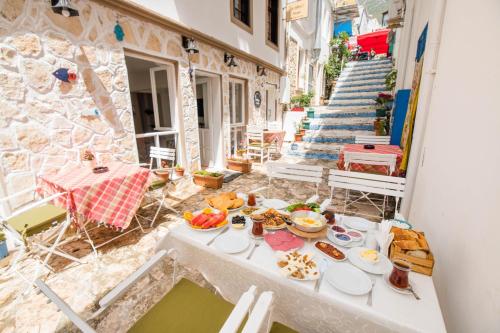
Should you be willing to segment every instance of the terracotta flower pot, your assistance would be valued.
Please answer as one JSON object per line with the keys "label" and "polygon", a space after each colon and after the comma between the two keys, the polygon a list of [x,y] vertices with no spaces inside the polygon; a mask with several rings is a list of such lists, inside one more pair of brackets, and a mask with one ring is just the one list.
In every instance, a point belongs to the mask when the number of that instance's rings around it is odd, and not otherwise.
{"label": "terracotta flower pot", "polygon": [[295,141],[298,142],[302,141],[302,136],[304,136],[300,133],[296,133],[295,136]]}
{"label": "terracotta flower pot", "polygon": [[185,172],[185,169],[181,168],[183,169],[177,169],[176,167],[175,172],[175,174],[179,177],[183,177]]}
{"label": "terracotta flower pot", "polygon": [[227,168],[231,170],[237,171],[243,173],[250,173],[251,171],[252,164],[250,160],[240,160],[228,159],[228,161]]}
{"label": "terracotta flower pot", "polygon": [[160,178],[165,181],[168,181],[170,176],[170,170],[166,169],[160,169],[153,172]]}
{"label": "terracotta flower pot", "polygon": [[304,111],[304,107],[293,107],[291,110],[294,112],[302,112]]}
{"label": "terracotta flower pot", "polygon": [[217,189],[222,188],[223,181],[224,177],[224,175],[222,175],[218,177],[214,177],[206,175],[193,174],[193,180],[195,184],[201,186],[209,188]]}

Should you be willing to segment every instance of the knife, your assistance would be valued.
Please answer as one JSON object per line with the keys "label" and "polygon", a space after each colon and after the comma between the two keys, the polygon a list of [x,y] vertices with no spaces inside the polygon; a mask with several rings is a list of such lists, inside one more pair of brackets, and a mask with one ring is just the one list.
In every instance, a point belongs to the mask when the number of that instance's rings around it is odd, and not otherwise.
{"label": "knife", "polygon": [[223,234],[229,230],[229,227],[226,227],[220,232],[205,245],[210,246],[219,236]]}

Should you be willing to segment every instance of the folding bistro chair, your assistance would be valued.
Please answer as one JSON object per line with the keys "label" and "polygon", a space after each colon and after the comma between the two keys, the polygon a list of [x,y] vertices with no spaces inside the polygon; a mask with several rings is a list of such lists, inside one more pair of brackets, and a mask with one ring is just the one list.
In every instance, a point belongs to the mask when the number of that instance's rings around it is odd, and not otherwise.
{"label": "folding bistro chair", "polygon": [[[57,255],[72,261],[80,263],[85,263],[85,262],[63,251],[60,247],[73,239],[62,240],[66,230],[71,225],[71,220],[69,212],[50,203],[52,201],[62,196],[67,195],[66,193],[59,193],[37,201],[30,200],[28,204],[26,204],[15,210],[11,210],[12,202],[23,196],[37,195],[35,189],[31,188],[0,199],[0,204],[2,209],[1,218],[1,223],[8,240],[20,249],[14,258],[8,272],[14,272],[19,261],[22,257],[33,249],[38,249],[42,254],[45,253],[45,257],[39,256],[41,264],[51,270],[53,269],[47,264],[53,255]],[[37,279],[41,267],[38,267],[35,274]]]}
{"label": "folding bistro chair", "polygon": [[[152,201],[144,206],[142,206],[138,209],[144,209],[153,205],[158,204],[158,207],[153,218],[150,218],[142,215],[136,214],[137,216],[150,221],[151,222],[149,228],[153,226],[162,207],[170,210],[177,214],[180,214],[176,209],[167,204],[166,199],[168,187],[171,183],[174,174],[173,169],[176,157],[176,153],[175,149],[152,146],[150,149],[150,160],[149,164],[143,163],[140,165],[147,166],[153,172],[161,168],[161,161],[171,161],[169,177],[168,181],[159,178],[153,181],[145,194],[145,197]],[[154,194],[157,190],[161,190],[161,197],[159,200]],[[156,158],[158,168],[153,170],[153,163]]]}
{"label": "folding bistro chair", "polygon": [[[328,183],[331,188],[330,200],[333,199],[334,190],[338,188],[349,190],[359,191],[361,196],[351,201],[346,195],[344,202],[344,215],[348,207],[364,199],[376,208],[382,214],[382,218],[385,218],[385,212],[386,200],[384,200],[381,206],[376,204],[374,200],[368,196],[372,194],[377,194],[385,196],[391,196],[395,198],[396,207],[395,211],[397,214],[399,201],[404,195],[405,183],[405,178],[365,173],[346,171],[331,169],[329,175],[329,179]],[[377,216],[358,212],[358,214],[377,217]]]}
{"label": "folding bistro chair", "polygon": [[270,144],[265,142],[264,137],[264,133],[263,129],[247,126],[246,134],[247,148],[247,155],[249,158],[258,157],[260,162],[258,163],[263,164],[265,160],[269,160],[270,154],[269,155]]}
{"label": "folding bistro chair", "polygon": [[390,143],[390,136],[371,136],[357,135],[359,136],[355,136],[355,143],[358,144],[370,144],[389,145]]}
{"label": "folding bistro chair", "polygon": [[[242,295],[236,305],[232,304],[208,290],[199,286],[188,280],[182,278],[167,294],[130,328],[128,332],[146,332],[150,333],[161,332],[212,332],[235,333],[239,330],[248,314],[255,298],[256,287],[252,286]],[[99,309],[91,315],[89,319],[95,318],[122,296],[135,283],[147,274],[160,262],[174,251],[161,250],[137,270],[119,284],[99,301]],[[38,279],[35,284],[83,333],[91,333],[96,332],[89,324],[70,308],[71,307],[42,281]],[[198,314],[194,319],[193,313]]]}
{"label": "folding bistro chair", "polygon": [[271,187],[271,183],[273,178],[284,179],[290,180],[307,182],[316,184],[316,189],[315,196],[309,199],[310,202],[315,201],[318,199],[319,184],[323,181],[322,176],[323,171],[323,167],[319,166],[306,165],[294,164],[275,162],[266,162],[266,167],[268,178],[268,192]]}

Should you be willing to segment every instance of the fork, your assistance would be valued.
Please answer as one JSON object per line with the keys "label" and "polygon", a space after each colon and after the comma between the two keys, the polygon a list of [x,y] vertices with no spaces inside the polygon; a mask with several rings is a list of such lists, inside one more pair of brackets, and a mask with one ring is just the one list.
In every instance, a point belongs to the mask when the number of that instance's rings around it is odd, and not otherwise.
{"label": "fork", "polygon": [[318,292],[323,278],[324,277],[324,273],[326,270],[328,266],[328,262],[326,259],[322,258],[321,262],[321,266],[319,268],[320,273],[320,277],[316,282],[314,289],[315,292]]}
{"label": "fork", "polygon": [[367,304],[368,306],[372,306],[372,295],[373,291],[376,281],[374,278],[370,277],[372,285],[372,288],[370,290],[369,295],[368,293]]}
{"label": "fork", "polygon": [[254,241],[254,245],[252,249],[248,255],[246,259],[249,260],[252,256],[257,247],[261,246],[260,245],[260,241],[256,240]]}

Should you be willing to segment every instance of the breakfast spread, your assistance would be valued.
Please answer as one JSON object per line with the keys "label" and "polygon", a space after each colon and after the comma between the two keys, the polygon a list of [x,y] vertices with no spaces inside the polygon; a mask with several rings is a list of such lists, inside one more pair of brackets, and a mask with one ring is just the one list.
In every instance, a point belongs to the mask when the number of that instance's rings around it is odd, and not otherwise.
{"label": "breakfast spread", "polygon": [[252,214],[251,217],[253,221],[257,220],[258,221],[262,221],[264,229],[280,229],[286,226],[287,217],[276,210],[271,208],[260,214]]}
{"label": "breakfast spread", "polygon": [[325,254],[334,259],[340,261],[345,259],[346,258],[344,253],[332,245],[328,243],[321,241],[319,241],[315,243],[315,247],[321,251]]}
{"label": "breakfast spread", "polygon": [[241,207],[244,205],[244,201],[242,198],[238,198],[236,192],[222,192],[220,194],[206,199],[207,203],[212,207],[220,210],[229,209],[236,209]]}
{"label": "breakfast spread", "polygon": [[297,217],[293,219],[293,220],[296,224],[307,227],[320,227],[323,225],[322,221],[309,217]]}
{"label": "breakfast spread", "polygon": [[188,223],[191,228],[198,229],[205,229],[205,230],[217,228],[227,224],[227,220],[226,219],[227,215],[227,211],[216,212],[210,208],[206,208],[196,215],[190,212],[184,212],[183,217]]}
{"label": "breakfast spread", "polygon": [[234,227],[232,228],[240,229],[244,229],[246,224],[246,220],[244,216],[236,215],[234,216],[233,216],[231,220],[231,225]]}
{"label": "breakfast spread", "polygon": [[250,215],[256,211],[260,209],[261,208],[253,207],[248,207],[241,210],[242,215],[243,214],[246,215]]}
{"label": "breakfast spread", "polygon": [[288,277],[299,280],[317,280],[320,276],[317,265],[312,259],[312,254],[301,254],[297,251],[289,252],[283,252],[279,251],[278,254],[279,262],[278,260],[278,265],[282,274]]}
{"label": "breakfast spread", "polygon": [[300,238],[286,231],[280,231],[282,230],[270,233],[267,233],[264,237],[266,242],[273,250],[278,251],[288,251],[294,249],[299,249],[304,245],[304,241]]}
{"label": "breakfast spread", "polygon": [[380,261],[379,255],[377,251],[375,250],[369,249],[359,253],[360,258],[370,263],[374,264]]}

